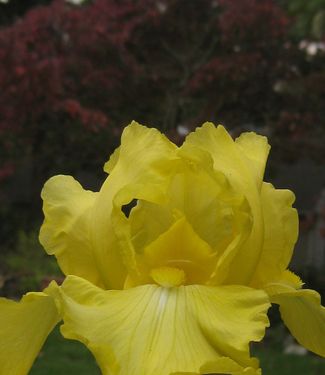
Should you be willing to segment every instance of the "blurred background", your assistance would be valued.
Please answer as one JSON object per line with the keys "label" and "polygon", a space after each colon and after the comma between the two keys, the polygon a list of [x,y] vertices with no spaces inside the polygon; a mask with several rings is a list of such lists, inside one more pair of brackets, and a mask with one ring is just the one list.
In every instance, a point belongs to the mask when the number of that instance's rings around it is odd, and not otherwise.
{"label": "blurred background", "polygon": [[[295,192],[300,219],[300,236],[291,268],[304,278],[308,286],[325,295],[325,0],[61,0],[0,0],[0,296],[17,297],[29,290],[41,290],[51,278],[62,278],[54,260],[45,255],[38,242],[38,233],[42,218],[40,191],[45,181],[54,174],[71,174],[87,188],[98,189],[104,177],[102,166],[119,142],[122,130],[133,119],[145,125],[157,127],[180,145],[187,133],[207,120],[224,124],[234,137],[244,131],[251,130],[268,136],[272,149],[265,178],[279,188],[289,188]],[[320,359],[303,351],[288,339],[284,327],[279,324],[267,336],[264,344],[256,349],[261,357],[266,374],[325,374],[325,365]],[[55,331],[34,367],[31,374],[99,374],[90,357],[77,343],[63,343]],[[271,318],[277,323],[278,314],[275,308]]]}

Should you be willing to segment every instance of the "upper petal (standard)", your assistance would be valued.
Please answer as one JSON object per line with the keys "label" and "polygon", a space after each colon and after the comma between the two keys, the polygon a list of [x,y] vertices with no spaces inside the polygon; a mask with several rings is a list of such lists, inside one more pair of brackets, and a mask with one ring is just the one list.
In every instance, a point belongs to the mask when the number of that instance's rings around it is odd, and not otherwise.
{"label": "upper petal (standard)", "polygon": [[[239,192],[245,196],[250,206],[253,218],[253,224],[251,235],[242,247],[241,251],[236,254],[231,266],[232,271],[225,282],[232,284],[233,283],[245,284],[249,283],[253,275],[261,253],[264,233],[261,203],[260,202],[260,191],[267,153],[269,147],[265,141],[265,137],[253,136],[247,136],[243,138],[239,138],[237,142],[234,142],[223,126],[216,127],[211,123],[206,123],[188,136],[182,147],[187,148],[187,147],[196,148],[208,152],[211,156],[213,160],[214,169],[223,173],[229,180],[235,191]],[[247,145],[254,146],[249,152]]]}
{"label": "upper petal (standard)", "polygon": [[298,236],[298,217],[297,210],[292,207],[295,198],[293,193],[289,190],[281,189],[275,189],[270,183],[263,183],[261,191],[261,202],[263,211],[264,225],[264,237],[262,253],[251,285],[259,287],[266,283],[271,282],[279,278],[288,266],[291,259],[294,246]]}
{"label": "upper petal (standard)", "polygon": [[176,151],[177,147],[157,130],[146,128],[133,121],[123,132],[119,150],[106,166],[111,172],[101,189],[94,208],[93,233],[94,246],[103,252],[110,247],[111,236],[107,235],[108,228],[111,228],[112,236],[116,236],[118,251],[129,275],[138,275],[135,259],[135,251],[131,239],[131,227],[122,210],[122,206],[128,204],[134,199],[142,199],[149,202],[159,203],[165,199],[165,191],[177,159]]}
{"label": "upper petal (standard)", "polygon": [[121,208],[134,198],[140,198],[144,196],[149,200],[161,199],[163,192],[162,185],[169,182],[166,176],[171,171],[168,162],[174,158],[173,151],[177,148],[168,139],[155,129],[149,129],[138,124],[133,123],[124,130],[120,147],[114,154],[106,168],[111,172],[98,193],[94,193],[83,189],[79,183],[69,176],[57,176],[52,178],[46,183],[42,192],[44,207],[45,220],[40,233],[41,242],[49,254],[55,254],[64,273],[77,275],[83,277],[99,286],[109,289],[119,289],[123,288],[127,274],[135,271],[134,256],[134,250],[130,244],[130,232]]}
{"label": "upper petal (standard)", "polygon": [[253,132],[245,132],[240,135],[235,141],[236,145],[238,145],[242,153],[247,159],[250,169],[255,177],[257,184],[261,187],[263,180],[265,168],[268,156],[270,149],[270,145],[269,145],[266,137],[257,134]]}

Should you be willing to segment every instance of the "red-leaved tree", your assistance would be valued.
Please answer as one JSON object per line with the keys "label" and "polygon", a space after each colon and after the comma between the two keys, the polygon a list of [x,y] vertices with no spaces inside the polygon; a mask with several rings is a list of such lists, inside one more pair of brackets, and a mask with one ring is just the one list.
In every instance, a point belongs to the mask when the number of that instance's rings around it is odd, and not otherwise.
{"label": "red-leaved tree", "polygon": [[[290,117],[297,100],[289,97],[285,91],[275,89],[283,82],[291,87],[297,76],[295,72],[297,51],[297,45],[288,41],[287,28],[289,20],[283,10],[273,0],[202,0],[198,1],[178,0],[93,0],[82,6],[74,6],[63,0],[54,0],[48,5],[34,8],[11,25],[0,30],[0,149],[2,158],[0,180],[6,177],[12,194],[9,175],[15,170],[27,169],[32,176],[25,212],[33,218],[33,208],[38,206],[40,189],[46,178],[55,173],[83,173],[98,170],[116,144],[123,126],[133,119],[161,128],[179,141],[175,130],[178,125],[185,125],[190,128],[206,120],[222,122],[229,126],[275,126],[277,134],[287,134],[281,124],[286,118],[285,106],[290,103]],[[310,83],[321,80],[310,75]],[[314,96],[313,109],[318,107]]]}

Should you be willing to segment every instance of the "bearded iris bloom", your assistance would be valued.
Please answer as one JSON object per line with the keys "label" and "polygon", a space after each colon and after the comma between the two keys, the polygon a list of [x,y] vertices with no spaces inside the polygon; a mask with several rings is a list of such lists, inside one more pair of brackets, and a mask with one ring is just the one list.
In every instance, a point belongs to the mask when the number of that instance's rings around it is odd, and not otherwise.
{"label": "bearded iris bloom", "polygon": [[[302,288],[301,280],[287,269],[298,233],[297,211],[291,207],[295,197],[289,190],[279,190],[262,181],[269,148],[266,138],[252,133],[244,133],[234,141],[223,127],[207,123],[188,136],[181,147],[177,147],[155,129],[149,129],[134,122],[123,131],[121,144],[103,168],[109,174],[98,193],[85,190],[72,177],[60,175],[52,178],[45,184],[42,194],[45,219],[40,232],[40,240],[47,252],[55,256],[66,278],[61,287],[53,283],[41,293],[29,293],[19,302],[0,299],[0,375],[26,375],[48,334],[59,321],[64,320],[60,330],[65,338],[82,341],[93,354],[104,375],[235,374],[260,374],[258,360],[250,357],[249,342],[261,340],[268,325],[267,312],[271,302],[278,304],[284,322],[298,342],[319,355],[325,356],[325,309],[320,304],[320,296],[314,291]],[[127,215],[124,207],[131,202],[135,203]]]}

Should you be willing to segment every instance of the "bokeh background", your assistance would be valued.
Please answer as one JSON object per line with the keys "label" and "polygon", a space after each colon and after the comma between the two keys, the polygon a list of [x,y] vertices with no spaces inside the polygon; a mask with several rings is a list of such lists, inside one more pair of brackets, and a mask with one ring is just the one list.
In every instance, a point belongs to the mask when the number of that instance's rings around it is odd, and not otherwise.
{"label": "bokeh background", "polygon": [[[102,166],[117,145],[123,128],[133,119],[145,125],[157,127],[177,143],[181,143],[187,133],[207,120],[224,124],[234,137],[244,131],[254,131],[268,136],[272,149],[265,177],[277,187],[291,188],[296,194],[296,204],[300,218],[300,235],[291,267],[313,288],[325,296],[325,0],[77,0],[0,0],[0,295],[16,299],[28,290],[40,290],[53,278],[60,280],[61,276],[55,262],[44,253],[38,242],[38,232],[42,219],[40,192],[45,181],[54,174],[71,174],[87,188],[98,189],[104,177]],[[270,315],[276,327],[269,331],[264,343],[256,349],[266,374],[325,374],[325,361],[304,351],[291,341],[284,327],[278,324],[278,313],[275,308]],[[32,374],[99,374],[98,370],[87,352],[78,343],[64,342],[55,331],[33,369]]]}

